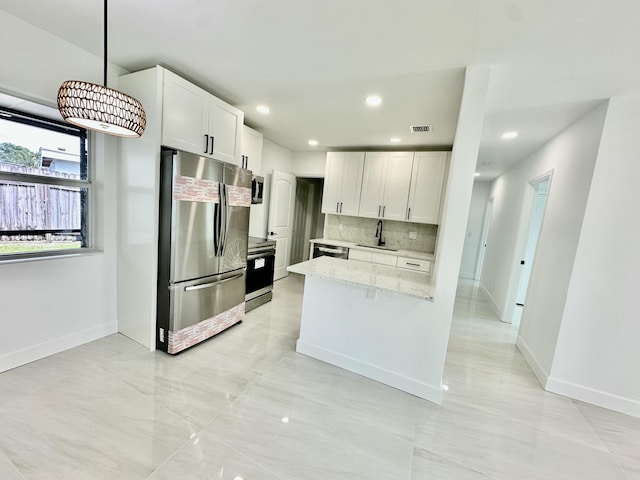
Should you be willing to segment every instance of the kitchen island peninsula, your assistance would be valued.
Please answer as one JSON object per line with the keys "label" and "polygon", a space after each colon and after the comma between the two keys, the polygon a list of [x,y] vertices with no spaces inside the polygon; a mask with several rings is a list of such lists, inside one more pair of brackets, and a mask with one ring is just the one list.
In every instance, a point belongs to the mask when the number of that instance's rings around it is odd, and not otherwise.
{"label": "kitchen island peninsula", "polygon": [[442,399],[442,373],[449,331],[448,323],[437,319],[434,314],[433,301],[435,288],[431,275],[379,265],[323,256],[288,267],[288,271],[305,275],[305,281],[300,334],[296,347],[296,351],[437,403]]}

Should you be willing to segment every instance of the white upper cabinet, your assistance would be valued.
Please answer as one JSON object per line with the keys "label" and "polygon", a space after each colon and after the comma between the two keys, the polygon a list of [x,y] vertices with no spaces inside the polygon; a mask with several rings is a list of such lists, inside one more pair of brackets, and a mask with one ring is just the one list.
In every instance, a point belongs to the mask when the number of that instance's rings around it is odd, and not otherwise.
{"label": "white upper cabinet", "polygon": [[241,165],[241,159],[240,150],[244,113],[168,70],[164,69],[162,131],[162,144],[167,146],[210,157],[227,162]]}
{"label": "white upper cabinet", "polygon": [[167,70],[164,70],[162,133],[162,144],[177,149],[203,155],[208,153],[210,146],[204,134],[208,131],[209,117],[209,93]]}
{"label": "white upper cabinet", "polygon": [[384,183],[386,171],[386,163],[387,153],[383,152],[367,152],[365,155],[365,166],[363,176],[363,185],[360,199],[359,216],[375,218],[381,217],[382,213],[382,206],[384,191]]}
{"label": "white upper cabinet", "polygon": [[359,206],[365,153],[361,152],[329,152],[327,156],[322,205],[322,213],[357,216]]}
{"label": "white upper cabinet", "polygon": [[230,163],[241,165],[241,144],[244,115],[242,111],[211,95],[209,101],[209,125],[208,129],[211,145],[210,155],[214,158]]}
{"label": "white upper cabinet", "polygon": [[367,152],[365,157],[363,181],[359,212],[359,216],[401,221],[406,220],[408,195],[411,179],[413,152]]}
{"label": "white upper cabinet", "polygon": [[438,224],[439,220],[441,201],[447,164],[448,152],[416,152],[414,157],[406,220],[417,223]]}
{"label": "white upper cabinet", "polygon": [[243,126],[242,141],[242,157],[244,157],[245,163],[245,167],[252,171],[256,175],[262,175],[261,171],[262,159],[263,134],[247,126]]}

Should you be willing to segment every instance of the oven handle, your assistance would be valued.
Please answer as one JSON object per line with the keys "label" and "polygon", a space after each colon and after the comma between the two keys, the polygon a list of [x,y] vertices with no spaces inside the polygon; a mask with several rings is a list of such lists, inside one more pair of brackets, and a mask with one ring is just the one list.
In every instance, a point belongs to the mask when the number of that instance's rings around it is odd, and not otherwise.
{"label": "oven handle", "polygon": [[247,261],[249,261],[261,258],[265,258],[276,255],[275,254],[275,250],[271,249],[266,251],[247,255]]}
{"label": "oven handle", "polygon": [[271,251],[275,252],[275,246],[273,245],[266,245],[268,246],[258,247],[253,247],[248,249],[248,254],[250,255],[258,253]]}

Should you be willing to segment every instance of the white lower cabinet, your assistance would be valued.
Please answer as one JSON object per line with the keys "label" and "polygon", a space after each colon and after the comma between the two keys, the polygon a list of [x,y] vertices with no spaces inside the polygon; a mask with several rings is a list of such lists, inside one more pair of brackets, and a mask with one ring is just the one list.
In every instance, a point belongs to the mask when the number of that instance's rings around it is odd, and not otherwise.
{"label": "white lower cabinet", "polygon": [[397,260],[397,256],[395,255],[372,252],[361,250],[350,249],[348,257],[349,260],[353,260],[389,266],[395,267]]}
{"label": "white lower cabinet", "polygon": [[431,265],[431,261],[429,260],[418,259],[406,257],[397,257],[397,268],[420,271],[429,273]]}
{"label": "white lower cabinet", "polygon": [[398,256],[385,254],[378,253],[372,253],[371,263],[379,264],[384,265],[396,267],[397,257]]}
{"label": "white lower cabinet", "polygon": [[349,249],[348,258],[349,260],[353,260],[366,262],[370,263],[371,261],[371,252],[360,250]]}

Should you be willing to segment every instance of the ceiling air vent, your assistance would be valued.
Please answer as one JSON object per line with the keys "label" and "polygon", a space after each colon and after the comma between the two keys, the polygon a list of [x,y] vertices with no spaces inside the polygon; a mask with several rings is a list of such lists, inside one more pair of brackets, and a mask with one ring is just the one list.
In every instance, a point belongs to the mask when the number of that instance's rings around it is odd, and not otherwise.
{"label": "ceiling air vent", "polygon": [[432,125],[418,125],[414,126],[410,126],[410,131],[413,133],[420,133],[431,132],[432,130]]}

